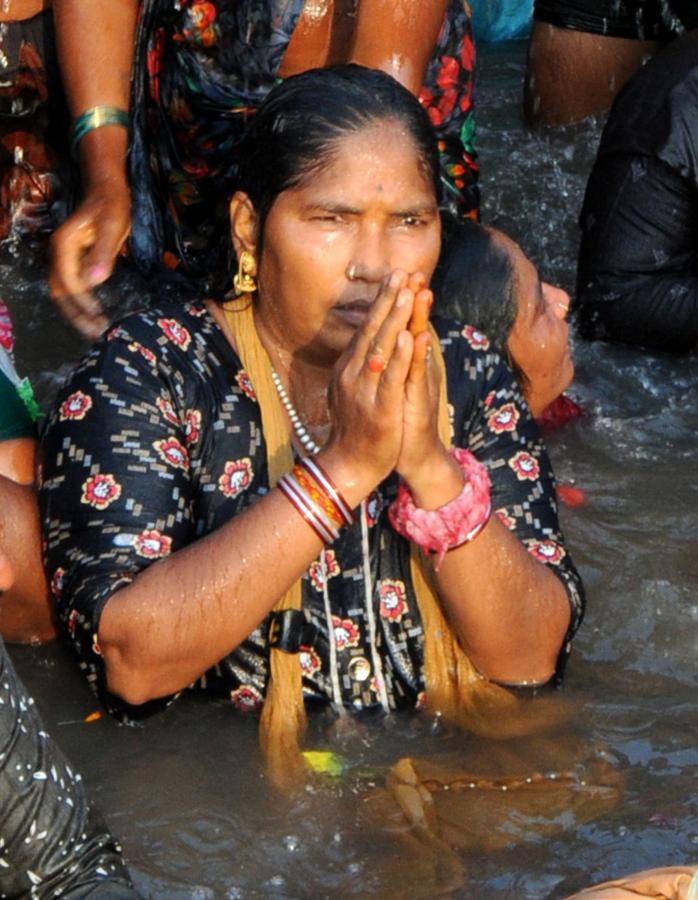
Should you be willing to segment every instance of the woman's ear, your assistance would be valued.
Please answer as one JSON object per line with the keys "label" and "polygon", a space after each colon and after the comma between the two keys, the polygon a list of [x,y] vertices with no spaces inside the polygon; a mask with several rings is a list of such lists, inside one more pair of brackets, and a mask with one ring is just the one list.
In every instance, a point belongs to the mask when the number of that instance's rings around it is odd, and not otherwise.
{"label": "woman's ear", "polygon": [[248,195],[241,191],[235,191],[230,203],[230,217],[232,242],[237,258],[244,250],[255,255],[257,243],[257,214]]}

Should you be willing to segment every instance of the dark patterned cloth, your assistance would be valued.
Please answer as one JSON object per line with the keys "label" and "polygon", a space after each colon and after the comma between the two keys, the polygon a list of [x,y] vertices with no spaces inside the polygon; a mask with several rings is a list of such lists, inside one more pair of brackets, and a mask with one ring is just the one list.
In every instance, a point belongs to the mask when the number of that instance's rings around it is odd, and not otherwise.
{"label": "dark patterned cloth", "polygon": [[89,808],[81,778],[72,768],[44,729],[33,700],[19,679],[4,645],[0,639],[0,836],[0,897],[46,899],[60,896],[72,900],[91,898],[107,900],[130,900],[139,896],[133,889],[121,856],[121,849],[106,828]]}
{"label": "dark patterned cloth", "polygon": [[[229,269],[228,202],[234,189],[237,164],[235,152],[249,120],[278,80],[278,71],[305,0],[144,0],[137,33],[132,102],[133,127],[130,157],[130,173],[133,192],[133,227],[130,244],[135,259],[147,272],[164,264],[195,276],[225,275]],[[439,139],[446,199],[450,208],[462,214],[477,215],[479,202],[472,107],[474,51],[467,5],[461,0],[450,0],[444,23],[428,65],[420,100],[426,107]]]}
{"label": "dark patterned cloth", "polygon": [[[124,318],[84,359],[61,394],[43,439],[43,482],[40,495],[45,532],[47,568],[61,623],[78,653],[86,676],[112,713],[125,709],[122,702],[105,691],[105,669],[98,642],[100,614],[108,598],[155,560],[177,551],[231,519],[268,491],[266,454],[258,404],[248,377],[234,351],[205,307],[168,304]],[[303,578],[302,598],[312,625],[301,645],[305,696],[359,708],[413,706],[423,688],[421,622],[411,582],[408,542],[392,531],[386,510],[397,489],[393,476],[367,499],[364,516],[316,559]],[[447,322],[437,323],[446,360],[455,444],[468,448],[489,467],[494,510],[539,560],[551,567],[567,588],[572,611],[571,625],[560,657],[559,674],[583,612],[583,591],[559,529],[552,471],[542,441],[511,373],[479,332]],[[246,641],[201,679],[202,688],[227,695],[243,710],[260,706],[268,677],[267,618]],[[334,685],[330,659],[336,654]]]}
{"label": "dark patterned cloth", "polygon": [[698,25],[698,5],[692,0],[534,0],[534,20],[551,24],[561,28],[613,37],[630,39],[667,41]]}
{"label": "dark patterned cloth", "polygon": [[52,13],[49,8],[28,20],[0,23],[0,241],[8,237],[51,232],[66,216],[72,207],[76,182],[76,172],[68,151],[68,126],[70,119],[63,94],[54,41]]}

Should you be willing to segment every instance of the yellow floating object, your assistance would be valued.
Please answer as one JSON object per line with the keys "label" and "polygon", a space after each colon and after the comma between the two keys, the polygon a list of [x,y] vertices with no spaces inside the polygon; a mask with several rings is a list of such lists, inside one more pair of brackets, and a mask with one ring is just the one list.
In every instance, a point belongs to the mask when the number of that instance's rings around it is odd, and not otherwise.
{"label": "yellow floating object", "polygon": [[304,759],[310,768],[316,773],[338,777],[342,775],[344,771],[344,763],[340,756],[330,751],[325,751],[309,750],[302,753]]}
{"label": "yellow floating object", "polygon": [[83,722],[90,723],[99,720],[103,715],[101,711],[98,710],[91,713],[84,717]]}

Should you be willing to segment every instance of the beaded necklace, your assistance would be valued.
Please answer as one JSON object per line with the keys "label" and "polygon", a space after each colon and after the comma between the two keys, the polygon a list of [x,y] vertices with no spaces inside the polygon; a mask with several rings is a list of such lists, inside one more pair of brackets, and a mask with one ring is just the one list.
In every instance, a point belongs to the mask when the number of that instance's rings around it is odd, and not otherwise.
{"label": "beaded necklace", "polygon": [[288,414],[295,432],[301,444],[307,452],[314,455],[319,452],[321,448],[311,437],[303,425],[298,414],[293,405],[276,371],[272,368],[271,374],[273,382],[276,388],[282,403]]}
{"label": "beaded necklace", "polygon": [[[382,707],[386,713],[391,710],[385,683],[382,663],[376,641],[376,625],[373,607],[373,587],[371,575],[371,563],[368,538],[367,503],[365,499],[360,506],[360,517],[362,533],[362,553],[364,581],[364,607],[369,635],[369,645],[373,672],[375,676],[378,696]],[[321,448],[307,432],[285,389],[276,371],[272,368],[271,375],[280,399],[288,414],[296,435],[305,450],[312,455],[317,454]],[[341,717],[345,714],[340,683],[335,643],[331,638],[330,643],[330,680],[335,708]],[[323,585],[324,609],[329,635],[334,635],[334,627],[327,584],[328,580],[324,548],[318,557]]]}

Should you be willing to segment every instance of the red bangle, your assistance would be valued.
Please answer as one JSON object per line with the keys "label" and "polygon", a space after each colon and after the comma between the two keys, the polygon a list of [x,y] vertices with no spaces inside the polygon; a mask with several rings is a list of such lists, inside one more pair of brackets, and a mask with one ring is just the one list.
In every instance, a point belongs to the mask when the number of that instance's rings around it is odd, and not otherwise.
{"label": "red bangle", "polygon": [[422,509],[416,506],[412,493],[404,482],[399,485],[397,497],[388,509],[389,518],[394,529],[403,537],[418,544],[426,552],[437,553],[435,568],[437,572],[446,552],[473,540],[481,531],[489,519],[491,512],[489,476],[486,467],[467,450],[454,447],[450,452],[461,468],[465,477],[465,484],[460,494],[448,503],[435,510]]}
{"label": "red bangle", "polygon": [[279,479],[276,486],[284,495],[308,524],[312,528],[323,543],[332,543],[339,535],[339,530],[327,515],[324,509],[318,505],[298,481],[294,474],[288,472]]}

